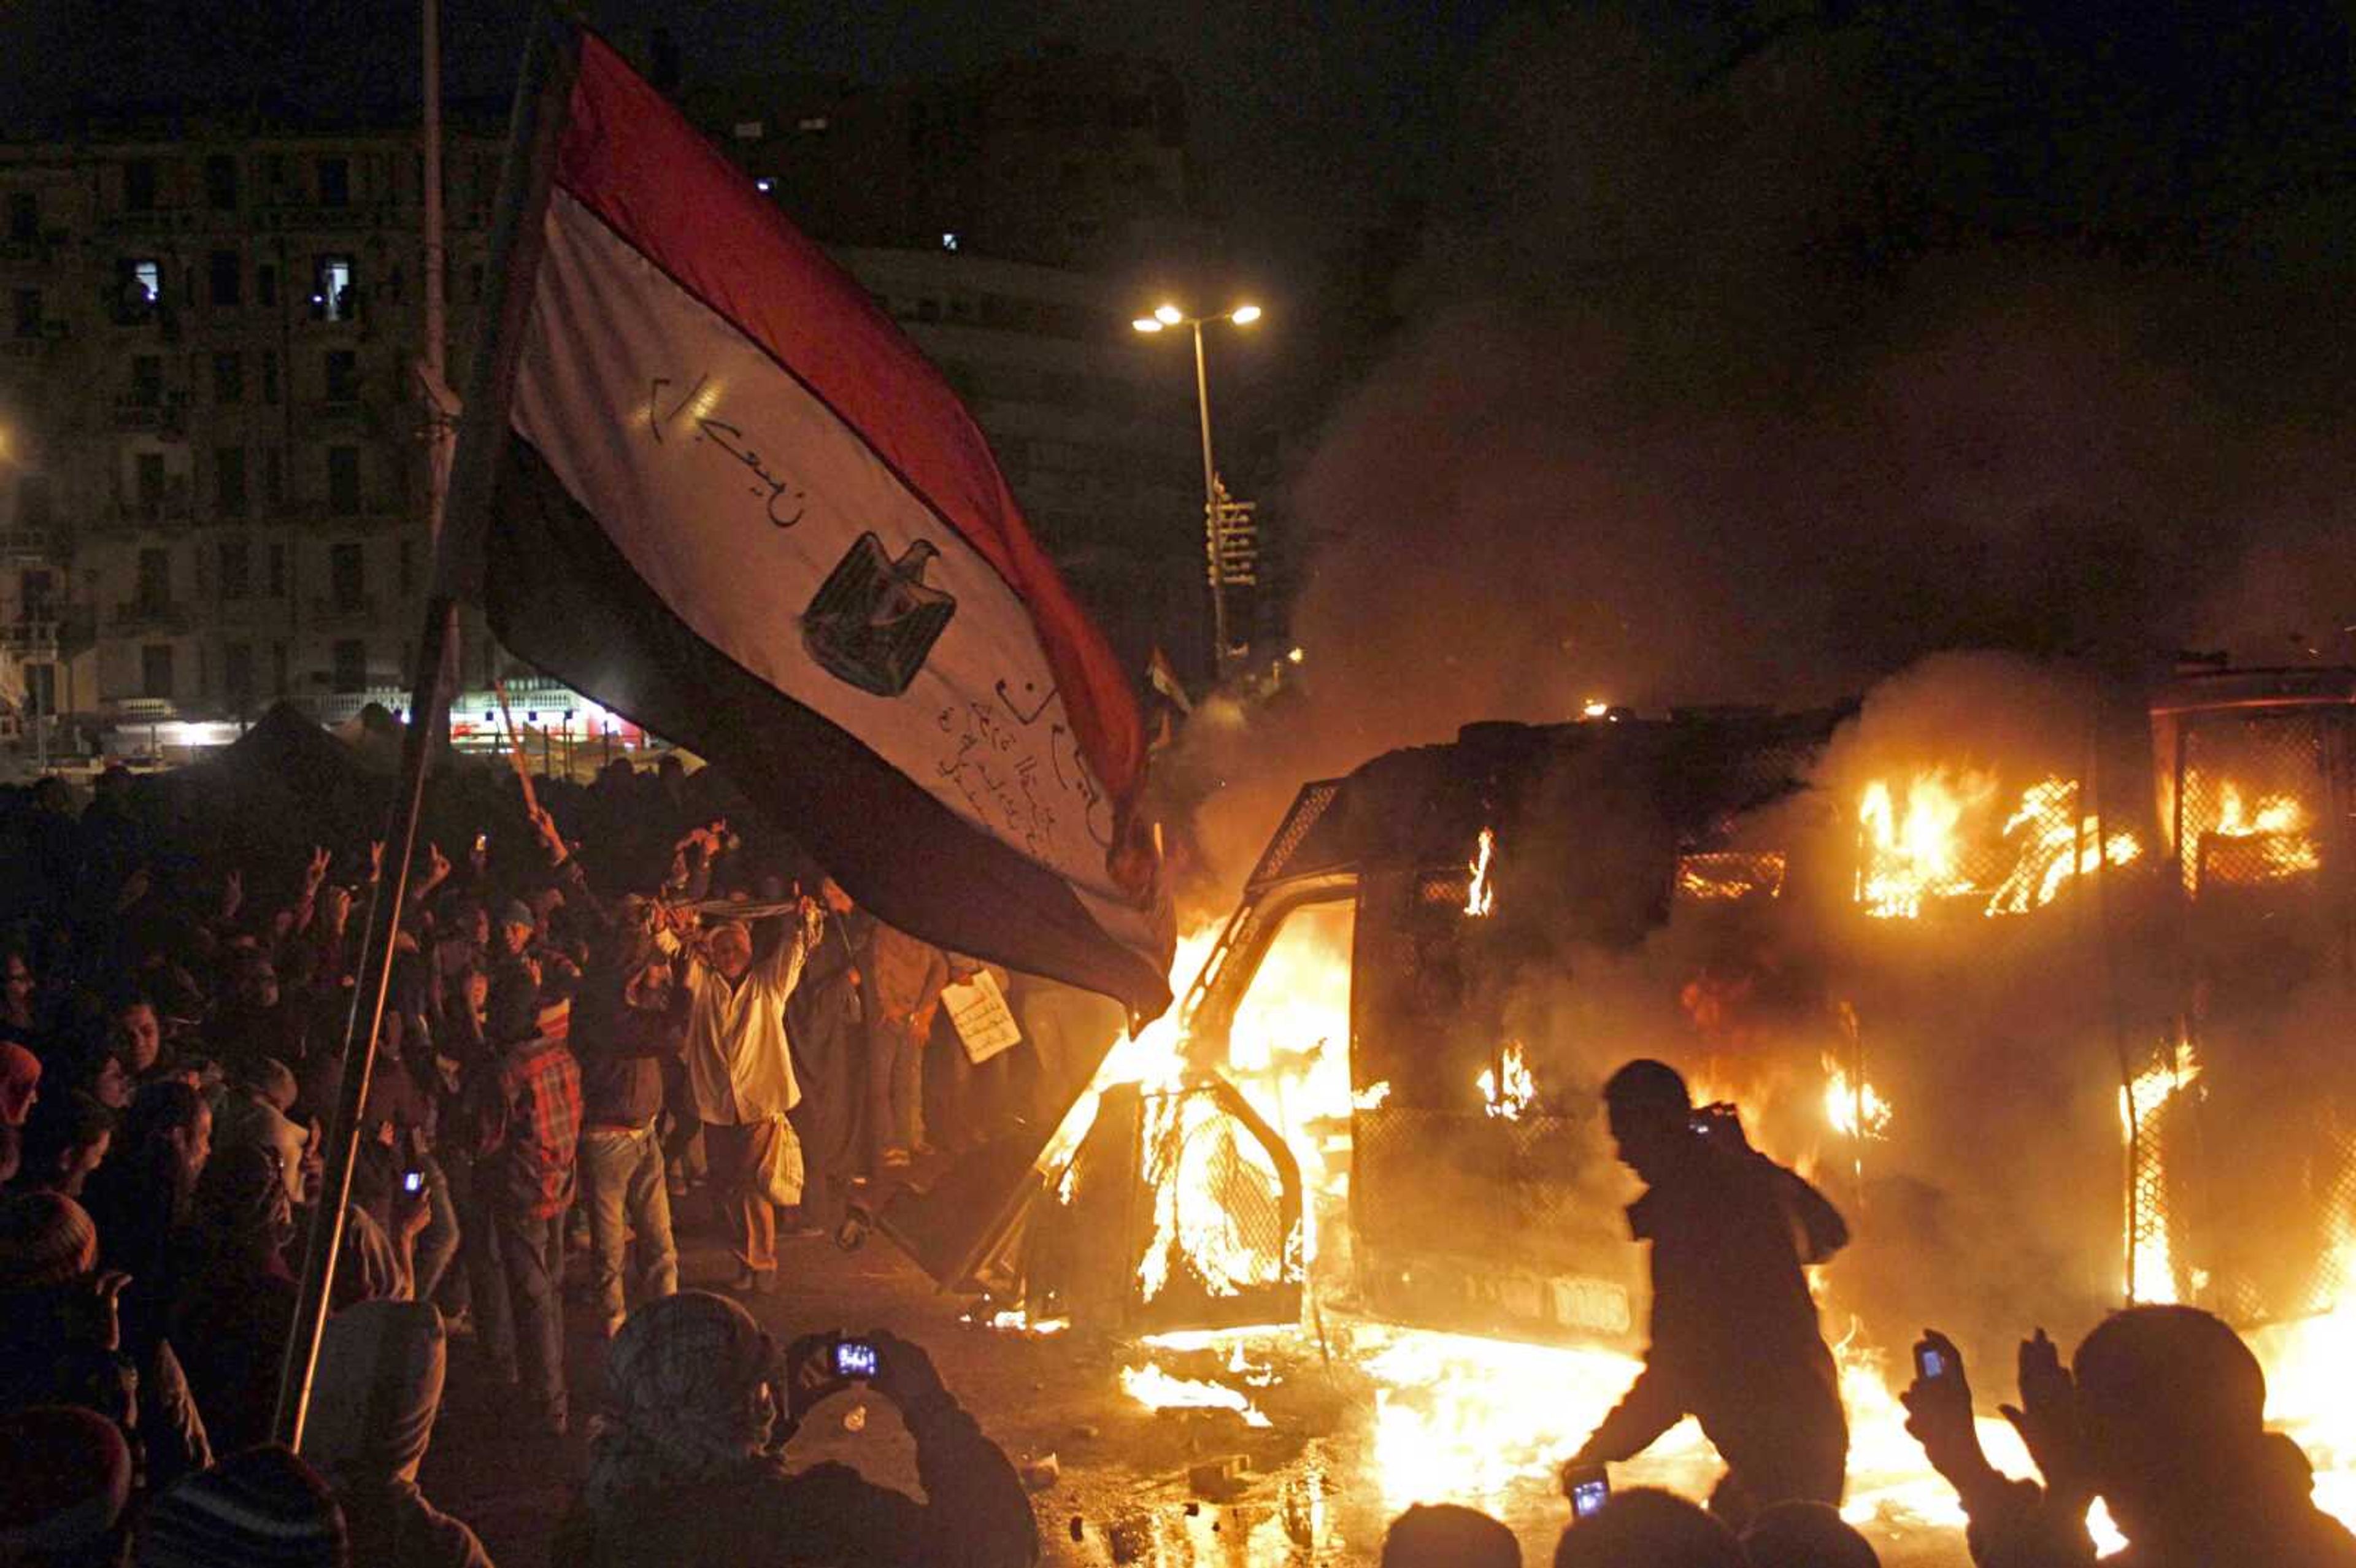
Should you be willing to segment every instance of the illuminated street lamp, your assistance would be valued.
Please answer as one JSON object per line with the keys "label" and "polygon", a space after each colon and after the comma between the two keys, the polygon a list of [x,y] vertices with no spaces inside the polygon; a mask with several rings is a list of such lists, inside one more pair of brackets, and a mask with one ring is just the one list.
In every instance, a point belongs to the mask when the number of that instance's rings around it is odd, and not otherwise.
{"label": "illuminated street lamp", "polygon": [[1256,304],[1240,304],[1225,312],[1189,317],[1173,303],[1158,304],[1151,315],[1136,318],[1131,325],[1140,334],[1156,334],[1167,327],[1188,326],[1193,330],[1205,497],[1205,533],[1214,616],[1215,675],[1224,678],[1233,656],[1228,629],[1219,539],[1220,508],[1208,408],[1207,377],[1203,329],[1206,323],[1225,322],[1243,327],[1259,320],[1263,312]]}

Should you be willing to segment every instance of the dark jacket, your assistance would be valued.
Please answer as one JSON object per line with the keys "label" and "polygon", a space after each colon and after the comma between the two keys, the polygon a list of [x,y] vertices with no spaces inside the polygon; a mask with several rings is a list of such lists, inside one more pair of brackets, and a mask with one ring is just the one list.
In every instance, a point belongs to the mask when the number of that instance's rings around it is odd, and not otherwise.
{"label": "dark jacket", "polygon": [[1590,1450],[1617,1456],[1638,1453],[1685,1415],[1693,1413],[1739,1477],[1748,1471],[1771,1499],[1838,1492],[1847,1438],[1834,1360],[1824,1340],[1802,1265],[1823,1261],[1847,1241],[1847,1229],[1828,1202],[1801,1178],[1753,1151],[1702,1149],[1676,1177],[1653,1187],[1628,1211],[1633,1235],[1652,1244],[1653,1306],[1645,1367],[1638,1381],[1590,1441]]}
{"label": "dark jacket", "polygon": [[616,980],[596,987],[594,1003],[584,1011],[577,1002],[573,1044],[581,1067],[584,1128],[647,1127],[663,1106],[663,1062],[679,1056],[683,1045],[687,995],[683,987],[672,986],[665,1006],[651,1008],[630,1006],[625,984]]}
{"label": "dark jacket", "polygon": [[735,1473],[650,1493],[631,1493],[626,1509],[601,1511],[577,1507],[557,1531],[551,1559],[570,1568],[667,1568],[684,1563],[725,1563],[743,1568],[1028,1568],[1038,1560],[1039,1541],[1030,1503],[1007,1457],[953,1402],[942,1397],[905,1415],[916,1441],[918,1473],[928,1501],[871,1483],[845,1466],[829,1463],[791,1473],[772,1457],[748,1457]]}

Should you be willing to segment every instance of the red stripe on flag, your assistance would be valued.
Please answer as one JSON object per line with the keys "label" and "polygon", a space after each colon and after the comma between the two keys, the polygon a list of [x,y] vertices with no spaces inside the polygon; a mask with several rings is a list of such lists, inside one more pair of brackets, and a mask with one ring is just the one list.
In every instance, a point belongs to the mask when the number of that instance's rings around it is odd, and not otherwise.
{"label": "red stripe on flag", "polygon": [[1146,747],[1133,691],[1110,648],[1031,535],[981,433],[944,379],[850,275],[791,225],[775,205],[599,37],[583,34],[576,82],[555,171],[555,181],[694,296],[767,351],[862,437],[921,500],[984,556],[1025,603],[1081,746],[1098,779],[1129,820],[1142,782]]}

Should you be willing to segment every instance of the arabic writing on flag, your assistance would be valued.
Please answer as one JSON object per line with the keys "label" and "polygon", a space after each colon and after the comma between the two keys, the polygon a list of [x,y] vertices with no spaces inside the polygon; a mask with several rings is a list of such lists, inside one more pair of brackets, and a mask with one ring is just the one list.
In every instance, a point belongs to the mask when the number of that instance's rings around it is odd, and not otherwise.
{"label": "arabic writing on flag", "polygon": [[531,224],[508,446],[486,547],[482,590],[495,631],[511,650],[652,731],[677,738],[723,768],[885,921],[957,950],[1102,991],[1149,1015],[1165,1008],[1173,929],[1148,827],[1139,816],[1145,744],[1127,677],[1028,531],[980,433],[939,375],[851,281],[602,41],[579,32],[543,205]]}

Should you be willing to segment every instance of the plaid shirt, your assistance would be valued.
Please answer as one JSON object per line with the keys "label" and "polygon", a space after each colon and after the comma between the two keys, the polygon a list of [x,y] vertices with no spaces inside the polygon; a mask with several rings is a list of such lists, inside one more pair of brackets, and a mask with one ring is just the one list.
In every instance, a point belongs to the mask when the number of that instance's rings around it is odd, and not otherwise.
{"label": "plaid shirt", "polygon": [[500,1064],[500,1084],[509,1107],[508,1138],[503,1153],[506,1196],[529,1206],[529,1213],[547,1219],[562,1211],[572,1198],[577,1143],[583,1115],[582,1083],[577,1061],[563,1040],[542,1038],[518,1044]]}

